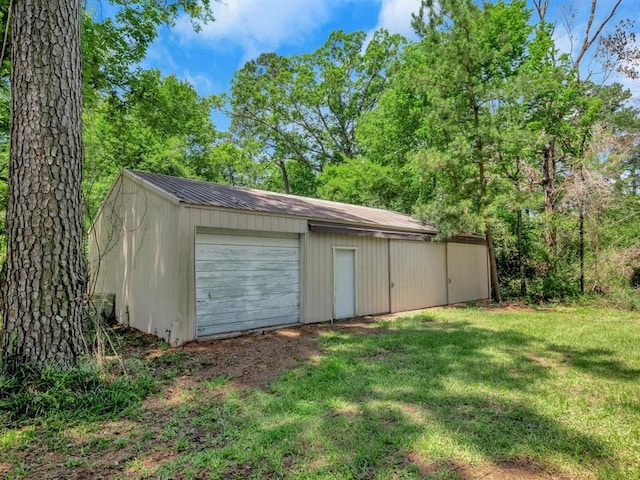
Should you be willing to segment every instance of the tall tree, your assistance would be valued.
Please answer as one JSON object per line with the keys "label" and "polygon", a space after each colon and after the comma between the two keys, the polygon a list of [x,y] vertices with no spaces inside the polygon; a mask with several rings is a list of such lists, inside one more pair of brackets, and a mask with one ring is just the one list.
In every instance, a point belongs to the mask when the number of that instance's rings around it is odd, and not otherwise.
{"label": "tall tree", "polygon": [[387,71],[398,57],[404,39],[397,35],[390,35],[385,31],[377,31],[367,45],[365,32],[346,33],[337,31],[332,33],[325,44],[313,53],[299,56],[284,57],[273,53],[266,53],[249,62],[234,76],[230,101],[231,129],[238,143],[256,142],[260,148],[256,151],[259,161],[270,161],[277,165],[282,173],[284,190],[289,187],[287,165],[290,161],[298,162],[314,174],[322,171],[326,165],[335,164],[356,156],[361,151],[354,133],[358,120],[363,113],[372,110],[388,82]]}
{"label": "tall tree", "polygon": [[500,122],[506,88],[515,76],[526,58],[528,38],[531,32],[528,12],[523,1],[486,3],[480,8],[473,1],[445,0],[439,2],[424,0],[419,13],[413,17],[413,27],[422,38],[409,65],[409,76],[413,76],[416,92],[426,99],[426,111],[422,121],[423,143],[415,152],[415,160],[436,179],[434,196],[428,206],[429,216],[442,226],[456,232],[461,228],[478,227],[483,231],[488,247],[493,299],[501,301],[493,232],[494,227],[493,200],[503,187],[502,163],[505,158],[501,149],[503,142],[501,137],[508,128]]}
{"label": "tall tree", "polygon": [[8,371],[15,371],[20,365],[28,364],[39,370],[51,365],[72,366],[85,351],[82,334],[84,281],[82,240],[83,230],[81,197],[82,181],[82,99],[81,28],[82,12],[80,0],[14,0],[12,16],[12,117],[7,218],[7,255],[4,267],[3,298],[3,338],[2,361]]}
{"label": "tall tree", "polygon": [[[614,70],[632,77],[638,76],[638,66],[640,62],[640,51],[635,44],[635,35],[632,30],[633,23],[628,20],[619,21],[612,32],[606,29],[615,19],[622,0],[607,2],[600,0],[589,0],[588,16],[583,31],[577,34],[575,24],[576,12],[570,7],[565,10],[565,15],[561,19],[574,52],[566,52],[573,68],[561,82],[561,87],[568,85],[573,92],[578,92],[584,88],[583,82],[595,82],[594,75],[605,81]],[[567,95],[560,93],[564,98],[561,107],[549,100],[543,107],[547,112],[561,112],[561,115],[550,113],[544,132],[545,142],[541,150],[542,177],[542,187],[544,195],[544,209],[546,216],[545,241],[554,262],[558,256],[558,248],[556,241],[555,217],[562,200],[559,196],[562,180],[558,175],[559,165],[569,165],[572,158],[581,156],[580,150],[584,150],[591,128],[595,121],[591,108],[583,109],[591,115],[586,122],[582,114],[568,114],[567,109],[575,108],[576,98],[569,99],[566,103]],[[551,0],[533,0],[540,22],[540,27],[545,28],[549,25],[548,18]],[[565,61],[566,56],[558,56],[556,50],[550,50],[543,68],[553,68]],[[566,134],[567,129],[575,131],[569,140]],[[580,96],[588,101],[589,94]]]}

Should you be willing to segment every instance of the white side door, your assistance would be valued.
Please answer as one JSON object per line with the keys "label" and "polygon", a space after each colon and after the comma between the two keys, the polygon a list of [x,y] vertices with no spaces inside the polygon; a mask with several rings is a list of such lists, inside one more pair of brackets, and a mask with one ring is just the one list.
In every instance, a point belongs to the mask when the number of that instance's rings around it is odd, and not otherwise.
{"label": "white side door", "polygon": [[356,313],[356,250],[352,248],[339,248],[335,247],[333,251],[333,276],[334,298],[334,319],[355,317]]}

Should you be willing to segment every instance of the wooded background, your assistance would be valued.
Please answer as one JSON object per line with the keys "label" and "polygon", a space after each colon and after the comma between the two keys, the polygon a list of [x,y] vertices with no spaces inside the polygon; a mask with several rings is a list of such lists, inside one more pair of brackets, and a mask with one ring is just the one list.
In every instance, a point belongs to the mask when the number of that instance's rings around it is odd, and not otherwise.
{"label": "wooded background", "polygon": [[[84,225],[88,225],[120,168],[142,170],[391,209],[409,213],[438,226],[445,237],[461,232],[480,232],[491,245],[495,292],[503,298],[525,298],[533,301],[574,298],[590,293],[614,305],[640,308],[640,116],[630,92],[611,80],[615,74],[637,79],[640,57],[633,22],[615,15],[620,3],[590,1],[591,16],[586,30],[572,31],[578,46],[572,55],[558,50],[553,36],[560,23],[571,30],[574,18],[569,7],[565,18],[548,18],[549,7],[562,4],[562,0],[495,2],[427,0],[412,19],[418,42],[379,30],[370,38],[363,32],[333,32],[322,47],[303,55],[281,56],[267,51],[235,72],[229,96],[201,96],[188,82],[139,67],[160,26],[173,23],[184,10],[190,14],[195,25],[212,20],[208,2],[177,0],[166,2],[112,1],[121,8],[116,16],[98,21],[87,10],[82,17],[84,182]],[[4,253],[10,133],[10,40],[6,40],[0,84],[0,242]],[[217,131],[210,117],[213,111],[226,112],[232,120],[228,131]],[[0,8],[5,26],[10,0],[2,0]]]}

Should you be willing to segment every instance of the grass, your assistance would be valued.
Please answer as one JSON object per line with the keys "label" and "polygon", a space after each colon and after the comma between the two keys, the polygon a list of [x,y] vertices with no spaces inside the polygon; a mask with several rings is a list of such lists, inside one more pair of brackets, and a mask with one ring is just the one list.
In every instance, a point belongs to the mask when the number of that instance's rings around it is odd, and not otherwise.
{"label": "grass", "polygon": [[397,479],[536,478],[621,479],[640,478],[640,318],[637,314],[603,309],[558,307],[546,310],[459,308],[433,309],[417,315],[377,321],[368,330],[320,328],[317,335],[320,354],[301,358],[297,365],[284,371],[262,388],[243,385],[227,373],[193,377],[194,365],[186,365],[187,357],[177,349],[149,362],[162,388],[137,409],[123,409],[121,415],[44,414],[37,422],[0,427],[0,478],[70,478],[92,472],[92,478],[186,478]]}

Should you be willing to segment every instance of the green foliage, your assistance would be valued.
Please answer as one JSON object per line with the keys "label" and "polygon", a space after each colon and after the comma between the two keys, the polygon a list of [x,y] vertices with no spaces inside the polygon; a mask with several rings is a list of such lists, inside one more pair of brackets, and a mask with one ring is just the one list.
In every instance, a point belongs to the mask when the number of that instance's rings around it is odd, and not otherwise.
{"label": "green foliage", "polygon": [[162,2],[151,0],[109,0],[109,3],[117,8],[117,13],[112,17],[101,19],[99,5],[95,5],[85,12],[82,28],[85,104],[90,104],[99,99],[99,93],[104,91],[117,92],[128,88],[130,81],[135,78],[137,70],[136,66],[143,60],[150,45],[157,36],[159,28],[164,25],[173,25],[183,12],[188,14],[196,31],[202,24],[213,20],[210,0],[170,0]]}
{"label": "green foliage", "polygon": [[402,37],[382,31],[377,31],[366,45],[366,32],[345,33],[338,31],[332,33],[325,44],[313,53],[286,57],[271,53],[264,53],[237,71],[232,81],[232,92],[229,103],[232,120],[231,130],[239,144],[254,143],[254,158],[261,163],[272,162],[286,168],[294,161],[314,172],[320,172],[327,166],[356,156],[360,149],[355,137],[355,127],[361,115],[374,108],[388,81],[387,71],[393,64],[404,41]]}
{"label": "green foliage", "polygon": [[130,79],[130,89],[119,96],[110,95],[104,97],[85,110],[85,196],[91,213],[95,212],[120,168],[143,170],[174,175],[216,180],[220,179],[220,167],[216,165],[213,150],[218,137],[209,114],[218,100],[214,97],[200,97],[189,83],[178,80],[175,76],[161,77],[157,70],[140,71]]}
{"label": "green foliage", "polygon": [[[599,85],[581,80],[568,55],[558,53],[553,38],[553,26],[545,21],[533,24],[525,2],[424,1],[421,9],[413,18],[413,25],[421,40],[406,47],[376,108],[359,119],[357,134],[368,162],[391,170],[370,169],[393,185],[397,196],[416,206],[404,209],[435,225],[445,238],[465,230],[480,232],[492,227],[502,288],[510,295],[520,295],[523,281],[531,299],[568,299],[580,293],[580,278],[584,276],[586,290],[604,292],[621,283],[601,274],[610,260],[602,259],[601,248],[614,245],[631,249],[639,232],[635,221],[637,203],[632,194],[638,191],[637,145],[638,111],[627,103],[630,94],[617,84]],[[372,190],[352,195],[356,199],[376,196],[376,183],[349,180],[342,183]],[[584,272],[580,266],[580,250],[584,251]],[[518,240],[517,230],[524,232],[522,241]]]}
{"label": "green foliage", "polygon": [[130,413],[139,406],[141,400],[155,388],[155,381],[143,370],[135,373],[134,377],[118,376],[112,379],[101,375],[91,364],[87,363],[76,368],[63,370],[51,367],[39,372],[34,371],[27,365],[21,367],[13,376],[0,376],[0,415],[5,426],[22,424],[33,421],[44,422],[60,421],[65,422],[90,421],[111,418]]}
{"label": "green foliage", "polygon": [[402,209],[402,198],[398,198],[399,180],[395,175],[392,168],[361,158],[347,159],[342,163],[327,166],[318,177],[320,185],[318,192],[322,198],[348,203],[380,208],[391,208]]}

